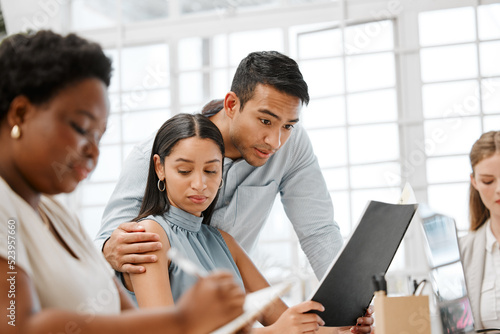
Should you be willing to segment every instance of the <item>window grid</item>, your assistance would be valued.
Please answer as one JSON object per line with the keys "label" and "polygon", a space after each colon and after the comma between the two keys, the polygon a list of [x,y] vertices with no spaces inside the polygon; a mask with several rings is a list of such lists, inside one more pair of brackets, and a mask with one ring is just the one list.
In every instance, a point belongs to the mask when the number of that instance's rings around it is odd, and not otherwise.
{"label": "window grid", "polygon": [[[157,92],[169,94],[170,88],[168,82],[164,84],[160,82],[162,71],[158,69],[157,64],[148,64],[136,71],[139,81],[134,84],[128,83],[129,88],[124,88],[123,81],[127,79],[122,74],[124,70],[123,53],[131,49],[140,50],[141,46],[124,47],[120,45],[118,48],[106,51],[113,59],[115,73],[119,72],[118,79],[110,85],[110,93],[116,97],[115,102],[111,106],[110,121],[108,121],[108,129],[115,126],[117,138],[109,142],[105,141],[109,131],[103,136],[103,142],[100,146],[101,152],[98,166],[89,179],[83,182],[76,192],[77,203],[76,208],[87,230],[92,237],[96,235],[99,228],[103,211],[112,190],[116,184],[124,160],[133,146],[150,136],[160,124],[170,116],[170,105],[167,100],[163,105],[150,107],[142,106]],[[107,198],[100,203],[89,203],[87,188],[91,189],[96,186],[100,186],[107,194]],[[151,119],[151,125],[144,131],[136,126],[137,121],[143,118],[154,118],[155,114],[157,119]],[[105,154],[111,150],[117,152],[117,157],[111,161],[104,161],[109,155]],[[95,177],[104,169],[109,177]],[[169,62],[164,57],[160,57],[160,61]],[[138,134],[130,138],[130,134],[138,132]],[[163,44],[163,46],[168,48],[168,44]],[[141,47],[147,48],[148,44]]]}
{"label": "window grid", "polygon": [[[463,82],[463,79],[438,80],[431,83],[423,82],[422,78],[417,78],[407,75],[421,65],[420,51],[426,49],[433,49],[446,46],[459,46],[475,44],[478,77],[466,78],[480,83],[486,79],[500,80],[498,75],[485,77],[481,73],[481,43],[490,42],[499,42],[498,38],[490,37],[480,40],[478,35],[479,29],[478,6],[474,6],[475,14],[475,40],[470,42],[443,43],[432,46],[423,46],[402,40],[399,36],[418,36],[418,14],[427,10],[434,10],[436,5],[429,1],[423,1],[408,11],[396,12],[391,15],[382,15],[394,20],[394,40],[400,40],[399,46],[396,41],[391,51],[394,55],[395,73],[395,87],[390,88],[396,90],[398,116],[394,122],[381,122],[376,124],[396,124],[401,142],[399,158],[375,162],[351,164],[350,150],[347,150],[347,162],[344,166],[324,167],[324,172],[337,171],[345,168],[347,175],[347,185],[330,189],[331,194],[339,198],[347,198],[349,206],[349,221],[353,220],[352,196],[359,191],[370,190],[375,191],[388,189],[384,185],[353,188],[351,182],[351,175],[353,167],[372,166],[379,163],[395,163],[400,165],[401,171],[397,174],[402,178],[411,180],[417,195],[417,199],[439,209],[437,204],[444,199],[429,195],[429,188],[436,185],[443,186],[465,185],[460,181],[429,182],[429,172],[432,172],[427,165],[428,160],[439,158],[464,157],[463,153],[454,153],[429,156],[425,151],[423,164],[413,164],[414,170],[405,171],[406,163],[411,165],[416,141],[425,143],[424,127],[428,121],[436,119],[424,117],[423,109],[418,106],[422,99],[418,98],[414,105],[408,96],[419,97],[425,87],[433,84],[459,82]],[[169,89],[171,96],[170,109],[176,112],[181,111],[191,112],[192,108],[185,110],[178,97],[177,74],[181,72],[178,68],[177,54],[178,50],[178,39],[170,36],[167,40],[171,80]],[[225,50],[226,65],[213,65],[214,40],[221,32],[201,31],[202,27],[198,34],[208,41],[210,60],[209,65],[193,71],[193,73],[201,71],[212,77],[217,70],[225,70],[229,81],[235,66],[230,63],[231,51],[227,46]],[[282,51],[287,54],[294,52],[293,39],[297,36],[293,29],[295,25],[303,23],[299,20],[281,23],[278,19],[276,26],[281,28],[285,42]],[[374,124],[375,122],[356,124],[349,124],[347,100],[348,93],[332,94],[324,97],[343,97],[345,125],[313,126],[309,130],[336,130],[348,127],[353,128]],[[500,120],[500,111],[484,113],[484,101],[480,97],[479,115],[463,115],[459,119],[479,119],[480,132],[492,126],[487,121]],[[277,239],[273,241],[261,240],[262,244],[274,243],[279,244],[289,242],[294,265],[298,262],[301,266],[299,272],[303,267],[304,256],[300,254],[300,248],[292,232],[289,238]],[[340,27],[343,33],[348,26],[346,22],[351,23],[349,4],[340,1]],[[120,145],[122,160],[133,143],[125,141],[122,127],[120,125],[120,142],[102,146]],[[204,93],[211,97],[199,104],[190,105],[198,107],[213,98],[220,98],[219,93],[214,93],[212,84],[204,84]],[[373,7],[368,6],[363,15],[366,20],[357,20],[358,24],[372,22],[376,16]],[[117,30],[116,49],[121,50],[123,41],[129,37],[124,35],[123,26],[120,22]],[[169,12],[175,20],[179,18],[177,1],[169,1]],[[440,3],[440,7],[455,8],[471,2],[463,1],[459,3],[447,0]],[[141,43],[156,43],[159,38],[146,36]],[[348,55],[343,53],[344,87],[347,87],[345,59]],[[94,185],[114,184],[115,181],[91,181]],[[225,33],[223,38],[228,46],[230,42],[230,33]],[[89,204],[84,208],[99,208],[99,204]],[[346,143],[351,146],[347,130],[345,136]],[[335,20],[339,15],[332,16],[332,28]],[[112,167],[116,173],[120,173],[116,165]],[[306,17],[302,17],[304,24],[309,23]],[[253,30],[255,26],[248,26],[244,29]],[[334,204],[337,209],[339,201],[334,199]],[[384,51],[375,51],[371,54],[380,54]],[[120,86],[117,93],[121,95],[123,93]],[[132,31],[133,25],[127,28],[127,32]],[[118,113],[122,122],[121,107]],[[319,57],[316,59],[327,59],[333,57]],[[386,11],[382,3],[379,9]],[[87,219],[83,219],[84,225],[88,225]],[[458,212],[450,212],[450,214],[456,216]],[[245,12],[240,12],[241,17],[245,16]],[[81,213],[82,206],[76,208]],[[118,52],[118,61],[122,52]],[[294,56],[300,63],[300,57]],[[72,204],[79,202],[68,200]],[[226,19],[222,16],[215,19]],[[374,89],[371,91],[379,91],[382,89]],[[320,9],[317,5],[312,7]],[[287,227],[293,232],[291,226]],[[483,89],[480,84],[478,89]],[[487,1],[493,3],[499,1]]]}
{"label": "window grid", "polygon": [[[306,276],[309,280],[313,273],[308,264],[304,259],[305,255],[302,253],[292,227],[285,215],[278,196],[275,201],[275,205],[270,215],[270,220],[279,221],[278,225],[284,225],[285,235],[273,236],[273,239],[260,238],[259,243],[252,255],[256,264],[266,277],[272,283],[276,283],[282,280],[282,276],[276,274],[276,268],[280,267],[291,276],[295,277]],[[227,60],[223,63],[219,61],[215,65],[215,60],[212,56],[209,62],[197,68],[191,68],[188,70],[178,70],[178,74],[190,72],[196,72],[203,73],[207,78],[206,82],[211,82],[213,74],[217,71],[224,71],[228,78],[227,85],[223,91],[216,92],[213,85],[203,85],[203,99],[197,100],[197,104],[184,104],[180,103],[180,110],[188,112],[199,110],[200,106],[212,99],[217,99],[224,98],[224,94],[230,91],[230,85],[233,74],[236,68],[231,62],[231,51],[229,47],[225,47],[223,51]],[[284,264],[274,261],[272,255],[267,253],[272,252],[277,249],[287,249],[288,258],[290,262]],[[204,46],[203,52],[208,52],[211,56],[215,44],[214,40],[216,37],[200,37]],[[293,301],[297,301],[304,298],[303,293],[294,290],[288,298]],[[231,34],[218,34],[217,38],[222,38],[225,42],[226,46],[230,44]],[[265,236],[270,234],[263,231],[260,235]],[[178,57],[182,57],[180,48],[179,50]],[[194,106],[198,109],[192,110]]]}
{"label": "window grid", "polygon": [[[346,65],[351,57],[391,53],[396,57],[397,44],[395,37],[392,38],[394,45],[389,49],[370,51],[360,50],[353,55],[348,53],[349,47],[346,43],[345,32],[346,28],[360,26],[364,24],[380,24],[376,21],[367,21],[365,20],[348,24],[342,23],[331,28],[305,32],[298,34],[297,39],[306,34],[311,34],[333,30],[340,30],[342,45],[340,54],[329,57],[325,56],[313,58],[309,57],[305,59],[298,58],[299,63],[302,61],[333,59],[337,58],[342,60],[342,76],[344,88],[342,92],[325,96],[316,96],[316,98],[340,97],[343,101],[345,118],[345,124],[329,126],[317,126],[307,127],[308,131],[330,129],[344,129],[345,142],[347,146],[346,155],[346,163],[339,166],[331,166],[322,167],[323,171],[345,168],[347,172],[347,184],[343,187],[333,189],[329,187],[330,192],[343,191],[347,193],[348,199],[350,222],[348,223],[349,231],[343,231],[344,235],[348,235],[353,229],[361,212],[355,212],[353,205],[353,195],[357,192],[367,190],[387,189],[387,185],[359,187],[353,187],[351,180],[353,167],[364,166],[373,166],[374,164],[393,163],[399,163],[399,156],[395,159],[383,159],[375,161],[353,163],[350,155],[351,149],[349,134],[350,129],[362,128],[364,126],[376,124],[380,125],[387,124],[391,125],[397,123],[397,119],[392,121],[382,121],[360,122],[352,123],[349,119],[350,106],[348,104],[348,99],[351,95],[372,92],[376,92],[389,89],[397,91],[396,80],[393,85],[360,90],[352,92],[348,90],[348,69]],[[297,41],[297,48],[300,47],[300,41]],[[391,27],[394,28],[394,24],[391,20]],[[302,53],[297,49],[297,55]],[[396,68],[395,73],[396,78],[398,77]],[[325,39],[324,43],[329,43]],[[400,183],[395,186],[399,187]]]}
{"label": "window grid", "polygon": [[[479,11],[481,7],[486,8],[491,5],[478,6],[457,8],[457,10],[472,8],[474,12],[474,39],[472,40],[447,43],[446,42],[427,46],[420,45],[420,51],[445,47],[466,46],[473,45],[476,58],[476,62],[475,67],[478,75],[473,76],[465,76],[460,78],[423,81],[421,86],[422,92],[429,86],[444,84],[463,83],[473,83],[477,85],[477,93],[473,95],[469,94],[461,97],[458,108],[465,112],[452,113],[440,116],[424,116],[424,125],[441,120],[442,121],[454,121],[464,123],[476,120],[479,126],[478,130],[468,144],[470,149],[475,139],[479,137],[480,133],[485,132],[485,117],[499,115],[500,112],[488,113],[484,113],[484,80],[498,79],[500,76],[496,75],[483,75],[482,70],[481,47],[484,43],[500,41],[498,38],[481,39],[479,35],[479,21],[480,23]],[[430,175],[428,174],[426,187],[429,192],[429,204],[436,210],[454,217],[457,223],[458,232],[462,234],[466,233],[468,229],[468,193],[470,166],[467,174],[464,173],[461,180],[455,180],[443,181],[429,180]],[[453,210],[451,206],[442,205],[443,201],[440,201],[433,193],[442,189],[440,193],[446,192],[451,193],[457,187],[461,187],[466,194],[457,198],[459,205],[454,205],[463,209]],[[427,167],[433,161],[441,159],[464,158],[467,162],[468,167],[468,151],[459,153],[452,152],[437,154],[426,152]],[[473,111],[468,112],[466,102],[473,100],[477,103],[477,112]],[[448,12],[453,16],[454,10],[436,11],[443,13]],[[500,86],[496,86],[495,92],[497,95]],[[432,169],[429,169],[430,174],[436,171]],[[420,18],[420,25],[425,18]],[[457,108],[456,101],[453,108]],[[420,15],[426,15],[425,11]],[[447,106],[448,111],[451,107]]]}

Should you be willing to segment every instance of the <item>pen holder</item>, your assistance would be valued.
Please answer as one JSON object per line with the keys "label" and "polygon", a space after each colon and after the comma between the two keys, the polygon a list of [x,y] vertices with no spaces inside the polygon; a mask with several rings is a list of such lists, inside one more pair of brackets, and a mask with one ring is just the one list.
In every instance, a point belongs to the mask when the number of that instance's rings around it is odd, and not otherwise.
{"label": "pen holder", "polygon": [[431,330],[429,304],[429,300],[428,296],[415,296],[393,297],[387,297],[383,291],[378,291],[375,293],[374,306],[374,314],[376,322],[375,325],[377,334],[431,334]]}

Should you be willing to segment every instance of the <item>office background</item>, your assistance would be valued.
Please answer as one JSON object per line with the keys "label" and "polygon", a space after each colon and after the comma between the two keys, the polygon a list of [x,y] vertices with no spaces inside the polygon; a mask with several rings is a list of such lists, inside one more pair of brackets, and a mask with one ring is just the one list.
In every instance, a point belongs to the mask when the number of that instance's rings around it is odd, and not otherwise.
{"label": "office background", "polygon": [[[233,73],[240,60],[250,52],[258,50],[278,50],[297,60],[310,88],[311,104],[301,113],[301,122],[308,131],[333,200],[336,220],[345,238],[353,231],[368,199],[396,202],[406,181],[413,186],[418,201],[429,205],[433,210],[453,216],[461,233],[466,233],[468,226],[468,184],[470,169],[467,155],[472,144],[482,132],[500,128],[500,1],[444,0],[337,0],[1,0],[0,29],[12,33],[30,29],[50,28],[61,33],[75,32],[101,44],[114,62],[114,73],[110,89],[111,109],[108,130],[102,140],[100,161],[96,171],[72,195],[60,197],[76,212],[91,235],[97,232],[104,207],[117,181],[123,161],[132,147],[152,134],[169,117],[179,112],[195,112],[211,99],[222,98],[229,89]],[[305,298],[316,282],[279,202],[279,195],[269,221],[261,235],[257,251],[251,255],[271,283],[290,276],[302,277],[303,285],[289,297],[293,302]],[[418,274],[426,265],[417,226],[413,226],[391,267],[392,273]]]}

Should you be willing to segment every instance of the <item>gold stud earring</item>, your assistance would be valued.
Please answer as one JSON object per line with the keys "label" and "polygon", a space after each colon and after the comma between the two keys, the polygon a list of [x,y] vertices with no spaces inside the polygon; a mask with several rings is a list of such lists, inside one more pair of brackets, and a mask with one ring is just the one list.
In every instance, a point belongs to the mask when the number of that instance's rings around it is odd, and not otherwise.
{"label": "gold stud earring", "polygon": [[21,136],[21,131],[18,125],[14,125],[12,129],[10,134],[12,139],[19,139]]}

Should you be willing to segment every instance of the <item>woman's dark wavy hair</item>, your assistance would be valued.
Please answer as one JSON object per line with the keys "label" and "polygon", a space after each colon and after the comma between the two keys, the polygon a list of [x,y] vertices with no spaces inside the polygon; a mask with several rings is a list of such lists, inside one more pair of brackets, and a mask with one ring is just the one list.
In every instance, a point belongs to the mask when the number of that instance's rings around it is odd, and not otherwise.
{"label": "woman's dark wavy hair", "polygon": [[304,80],[297,63],[292,59],[287,56],[276,51],[261,51],[251,53],[241,61],[236,71],[232,82],[231,89],[237,96],[240,101],[240,109],[243,110],[244,104],[252,98],[257,84],[269,85],[281,92],[299,98],[302,103],[306,105],[309,103],[308,85]]}
{"label": "woman's dark wavy hair", "polygon": [[99,45],[88,41],[74,34],[70,34],[64,37],[51,31],[46,30],[31,34],[16,34],[6,38],[0,43],[0,120],[3,120],[6,116],[12,101],[17,96],[24,95],[33,103],[39,105],[48,101],[62,89],[83,79],[96,78],[100,80],[108,87],[110,82],[112,68],[110,59],[106,57]]}
{"label": "woman's dark wavy hair", "polygon": [[[139,214],[133,221],[138,221],[150,215],[161,215],[170,210],[170,204],[166,195],[158,190],[157,185],[159,180],[155,170],[154,157],[155,154],[159,154],[161,163],[164,164],[165,157],[169,156],[173,149],[180,140],[193,137],[212,140],[219,148],[223,157],[225,152],[224,144],[222,135],[216,125],[202,114],[190,114],[182,113],[174,116],[165,122],[158,131],[154,140],[151,155],[146,188]],[[219,192],[210,205],[203,213],[203,223],[209,225],[211,217],[219,195]]]}

